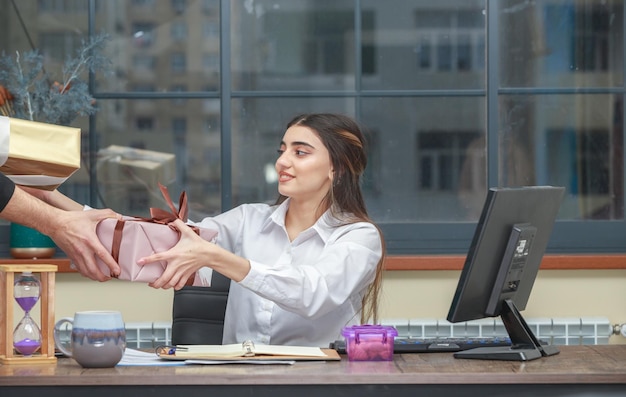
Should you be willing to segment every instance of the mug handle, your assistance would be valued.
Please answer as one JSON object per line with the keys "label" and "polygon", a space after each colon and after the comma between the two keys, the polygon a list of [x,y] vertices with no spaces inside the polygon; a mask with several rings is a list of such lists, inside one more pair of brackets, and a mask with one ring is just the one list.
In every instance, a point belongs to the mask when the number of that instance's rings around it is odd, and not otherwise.
{"label": "mug handle", "polygon": [[[72,357],[72,352],[64,347],[60,337],[61,326],[66,323],[73,325],[73,318],[65,317],[56,322],[53,332],[53,335],[56,346],[64,355],[68,357]],[[70,345],[71,347],[71,342]]]}

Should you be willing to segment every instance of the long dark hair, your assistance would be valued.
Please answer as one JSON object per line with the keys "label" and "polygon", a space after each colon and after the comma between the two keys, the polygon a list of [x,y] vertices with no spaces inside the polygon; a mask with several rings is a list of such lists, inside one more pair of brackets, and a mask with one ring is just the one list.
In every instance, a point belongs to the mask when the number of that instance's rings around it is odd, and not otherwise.
{"label": "long dark hair", "polygon": [[[287,129],[292,126],[299,125],[307,127],[316,133],[328,151],[334,172],[331,188],[321,203],[319,216],[329,208],[334,217],[346,223],[369,222],[375,225],[369,217],[365,205],[361,189],[361,177],[367,165],[366,142],[361,128],[356,121],[346,115],[326,113],[302,114],[295,117],[287,124]],[[378,320],[378,304],[384,267],[385,247],[384,240],[380,232],[382,248],[382,257],[378,264],[374,281],[370,284],[362,301],[361,324],[371,319],[376,324]],[[283,202],[287,197],[280,194],[277,203]]]}

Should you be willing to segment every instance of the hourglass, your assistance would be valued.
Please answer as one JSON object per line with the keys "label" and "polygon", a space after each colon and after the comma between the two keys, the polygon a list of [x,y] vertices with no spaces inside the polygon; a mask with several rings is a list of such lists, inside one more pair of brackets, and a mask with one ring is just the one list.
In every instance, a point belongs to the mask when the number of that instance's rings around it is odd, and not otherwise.
{"label": "hourglass", "polygon": [[41,347],[41,332],[37,324],[30,315],[31,310],[39,300],[40,296],[41,282],[30,272],[24,272],[14,281],[14,296],[15,300],[24,312],[24,316],[16,327],[13,333],[13,345],[16,351],[24,356],[31,356]]}
{"label": "hourglass", "polygon": [[[0,363],[4,364],[35,363],[55,363],[53,334],[54,318],[54,276],[57,269],[56,265],[0,265],[0,283],[3,287],[1,312],[0,347]],[[17,325],[13,329],[15,302],[24,314]],[[31,315],[31,310],[40,302],[40,327]],[[39,278],[33,273],[39,273]]]}

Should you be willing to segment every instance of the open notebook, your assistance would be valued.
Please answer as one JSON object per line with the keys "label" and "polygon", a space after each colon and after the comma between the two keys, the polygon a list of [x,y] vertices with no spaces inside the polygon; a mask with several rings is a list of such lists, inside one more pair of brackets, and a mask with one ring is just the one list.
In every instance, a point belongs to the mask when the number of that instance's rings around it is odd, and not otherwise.
{"label": "open notebook", "polygon": [[340,360],[340,357],[335,349],[322,349],[317,347],[271,345],[255,344],[249,340],[239,344],[215,345],[180,345],[172,347],[166,346],[157,348],[156,354],[161,358],[168,360],[233,360],[231,361],[256,359],[261,360],[288,360],[305,361],[303,360],[315,361]]}

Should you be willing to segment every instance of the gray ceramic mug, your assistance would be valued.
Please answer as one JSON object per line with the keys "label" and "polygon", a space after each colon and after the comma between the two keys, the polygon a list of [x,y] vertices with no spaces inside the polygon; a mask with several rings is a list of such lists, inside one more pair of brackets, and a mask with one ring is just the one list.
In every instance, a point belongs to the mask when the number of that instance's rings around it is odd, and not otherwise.
{"label": "gray ceramic mug", "polygon": [[[126,345],[126,339],[125,326],[120,312],[114,311],[82,311],[75,313],[73,318],[68,317],[60,319],[55,325],[54,336],[56,346],[65,355],[72,358],[82,366],[86,368],[101,368],[114,367],[122,358]],[[69,350],[61,340],[61,334],[63,325],[68,323],[72,325]]]}

